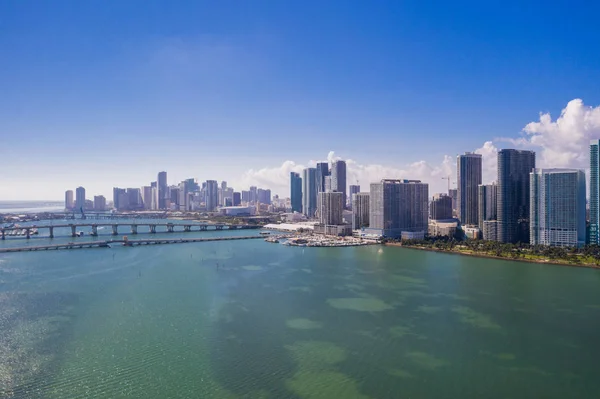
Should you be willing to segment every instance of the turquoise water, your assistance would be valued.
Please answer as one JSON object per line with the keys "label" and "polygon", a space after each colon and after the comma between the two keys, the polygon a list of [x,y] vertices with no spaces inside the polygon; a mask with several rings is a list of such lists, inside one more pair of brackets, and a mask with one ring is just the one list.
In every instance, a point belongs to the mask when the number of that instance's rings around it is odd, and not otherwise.
{"label": "turquoise water", "polygon": [[[342,248],[296,248],[252,240],[142,247],[0,254],[0,397],[45,398],[476,398],[600,398],[600,380],[597,375],[600,346],[600,273],[594,270],[489,260],[381,246]],[[181,236],[248,235],[248,231],[189,233]],[[23,244],[26,240],[14,239],[0,246]],[[36,238],[36,245],[51,241],[45,238]]]}

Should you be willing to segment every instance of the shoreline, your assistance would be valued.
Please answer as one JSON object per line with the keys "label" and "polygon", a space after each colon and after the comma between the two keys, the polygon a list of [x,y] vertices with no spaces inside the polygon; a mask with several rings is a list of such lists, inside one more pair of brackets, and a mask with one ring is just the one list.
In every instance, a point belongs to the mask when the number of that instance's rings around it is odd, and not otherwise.
{"label": "shoreline", "polygon": [[600,270],[600,265],[582,263],[578,264],[574,263],[562,262],[556,260],[546,259],[542,260],[515,258],[503,257],[487,254],[468,253],[454,250],[446,250],[416,246],[407,245],[400,243],[387,243],[383,246],[392,246],[411,249],[449,254],[454,255],[461,255],[482,258],[500,260],[521,262],[526,263],[563,266],[572,267],[576,267],[594,269]]}

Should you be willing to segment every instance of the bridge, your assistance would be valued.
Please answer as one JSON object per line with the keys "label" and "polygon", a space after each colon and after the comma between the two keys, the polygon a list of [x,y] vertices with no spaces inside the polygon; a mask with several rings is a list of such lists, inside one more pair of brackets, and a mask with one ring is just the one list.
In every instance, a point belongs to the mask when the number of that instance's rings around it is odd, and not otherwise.
{"label": "bridge", "polygon": [[110,248],[112,244],[121,244],[128,247],[134,246],[183,243],[204,242],[216,241],[235,240],[256,239],[265,237],[258,236],[245,236],[223,237],[199,238],[187,238],[165,239],[153,239],[131,240],[127,239],[98,241],[92,241],[76,243],[70,242],[71,243],[56,244],[37,246],[32,246],[5,248],[0,248],[0,253],[19,252],[26,252],[48,250],[71,249],[98,248]]}
{"label": "bridge", "polygon": [[73,224],[62,224],[31,226],[9,227],[0,228],[0,236],[3,241],[7,233],[13,231],[25,231],[24,238],[30,239],[32,230],[36,230],[49,229],[49,238],[54,238],[54,229],[59,228],[70,228],[72,237],[78,236],[77,229],[85,227],[91,227],[91,236],[98,236],[98,227],[110,227],[112,230],[112,235],[119,235],[119,227],[129,227],[129,234],[138,234],[138,227],[143,226],[148,226],[149,233],[153,234],[157,232],[157,227],[165,227],[167,233],[172,233],[176,231],[176,228],[184,228],[178,232],[204,231],[213,230],[223,230],[254,229],[262,227],[255,225],[217,224],[186,224],[164,223],[129,223],[95,223]]}
{"label": "bridge", "polygon": [[162,219],[167,218],[167,211],[157,212],[147,212],[125,213],[118,213],[94,211],[85,211],[85,217],[82,217],[81,213],[75,212],[50,212],[49,214],[52,219],[68,219],[77,220],[94,219],[98,220],[139,219]]}

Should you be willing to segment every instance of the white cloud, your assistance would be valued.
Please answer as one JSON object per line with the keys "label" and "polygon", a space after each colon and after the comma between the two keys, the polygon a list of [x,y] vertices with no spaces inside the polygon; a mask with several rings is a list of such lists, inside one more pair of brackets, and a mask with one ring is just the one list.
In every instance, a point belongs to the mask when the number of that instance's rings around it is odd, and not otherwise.
{"label": "white cloud", "polygon": [[[537,156],[536,163],[538,167],[558,167],[587,168],[589,161],[589,141],[600,137],[600,106],[596,107],[585,106],[582,100],[574,99],[563,109],[559,118],[553,121],[549,113],[540,113],[539,122],[529,122],[523,129],[523,136],[514,138],[506,137],[497,138],[485,142],[473,152],[483,155],[483,184],[497,180],[497,149],[508,147],[502,143],[509,143],[508,148],[530,149],[536,151]],[[446,155],[437,163],[429,163],[422,160],[403,165],[362,164],[352,159],[347,159],[347,185],[359,183],[363,191],[368,190],[369,184],[384,178],[396,178],[419,179],[430,184],[430,194],[447,191],[447,181],[441,178],[450,176],[454,187],[456,180],[456,158]],[[247,171],[240,182],[242,186],[261,185],[269,188],[284,197],[289,196],[289,172],[294,171],[299,172],[306,166],[287,160],[279,167]],[[342,159],[333,151],[329,151],[326,158],[330,164],[333,160]],[[311,160],[305,164],[313,167],[317,161]]]}
{"label": "white cloud", "polygon": [[524,127],[523,131],[526,135],[523,145],[532,147],[537,153],[536,164],[541,167],[562,167],[587,168],[589,160],[589,140],[600,138],[600,107],[585,106],[581,99],[575,99],[570,101],[562,111],[560,116],[553,122],[550,113],[541,113],[538,122],[531,122]]}

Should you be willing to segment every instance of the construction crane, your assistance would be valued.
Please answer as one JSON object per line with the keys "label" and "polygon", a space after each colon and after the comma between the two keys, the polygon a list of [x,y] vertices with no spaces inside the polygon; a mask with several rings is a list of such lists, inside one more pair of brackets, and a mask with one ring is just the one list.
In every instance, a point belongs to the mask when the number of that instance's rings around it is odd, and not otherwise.
{"label": "construction crane", "polygon": [[449,174],[447,177],[443,177],[440,179],[447,180],[448,184],[448,195],[450,192],[451,177]]}

